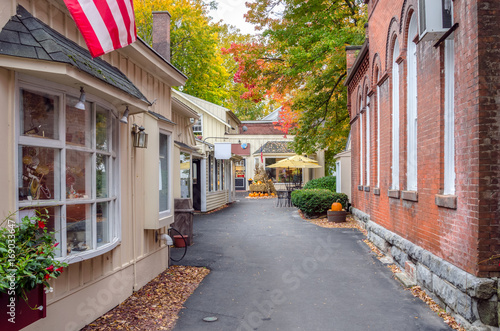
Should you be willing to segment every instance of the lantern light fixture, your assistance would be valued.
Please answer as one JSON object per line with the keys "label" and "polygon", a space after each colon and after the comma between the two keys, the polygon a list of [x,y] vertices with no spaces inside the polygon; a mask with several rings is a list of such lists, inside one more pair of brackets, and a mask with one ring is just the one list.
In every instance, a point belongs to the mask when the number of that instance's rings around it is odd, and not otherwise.
{"label": "lantern light fixture", "polygon": [[145,128],[142,126],[138,126],[137,124],[133,124],[132,130],[133,138],[133,146],[139,148],[147,148],[148,142],[148,134],[145,132]]}

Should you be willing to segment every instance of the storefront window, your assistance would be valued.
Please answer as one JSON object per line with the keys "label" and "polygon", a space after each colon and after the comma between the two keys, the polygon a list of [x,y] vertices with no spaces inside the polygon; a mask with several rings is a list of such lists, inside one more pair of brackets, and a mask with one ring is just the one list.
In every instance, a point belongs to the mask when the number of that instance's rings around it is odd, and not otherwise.
{"label": "storefront window", "polygon": [[108,108],[93,102],[86,102],[84,110],[73,108],[78,100],[75,96],[48,91],[41,87],[27,87],[21,82],[19,112],[21,128],[18,140],[18,201],[20,217],[28,216],[36,210],[49,214],[48,228],[56,233],[56,239],[64,248],[58,253],[61,257],[79,255],[78,259],[94,256],[101,250],[110,249],[119,241],[116,223],[119,219],[117,181],[118,183],[117,140],[118,123],[115,114]]}
{"label": "storefront window", "polygon": [[220,190],[221,188],[221,160],[217,160],[216,163],[216,190]]}
{"label": "storefront window", "polygon": [[35,137],[43,139],[51,139],[58,140],[59,138],[60,99],[57,95],[48,93],[38,92],[22,88],[20,91],[20,106],[21,112],[20,116],[21,130],[21,135],[26,136]]}
{"label": "storefront window", "polygon": [[180,170],[181,192],[181,198],[190,198],[191,196],[190,191],[191,193],[191,187],[190,183],[191,173],[190,168],[191,170],[191,157],[190,153],[180,152]]}

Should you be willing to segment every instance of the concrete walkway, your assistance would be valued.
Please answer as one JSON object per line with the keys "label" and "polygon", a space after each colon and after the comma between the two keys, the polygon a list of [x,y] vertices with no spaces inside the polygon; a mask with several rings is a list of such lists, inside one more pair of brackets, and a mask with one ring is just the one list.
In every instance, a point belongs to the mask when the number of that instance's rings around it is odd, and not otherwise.
{"label": "concrete walkway", "polygon": [[[276,199],[256,200],[240,197],[238,201],[222,211],[194,217],[194,245],[189,247],[186,257],[177,264],[208,267],[211,272],[187,301],[174,330],[178,331],[213,330],[221,331],[246,330],[297,330],[316,331],[337,330],[341,331],[374,330],[452,330],[421,301],[415,298],[394,279],[390,270],[379,262],[366,244],[362,242],[364,235],[355,229],[330,229],[318,227],[301,219],[296,208],[276,208]],[[204,322],[203,317],[215,316],[219,319],[214,322]],[[172,254],[180,258],[180,249],[173,249]]]}

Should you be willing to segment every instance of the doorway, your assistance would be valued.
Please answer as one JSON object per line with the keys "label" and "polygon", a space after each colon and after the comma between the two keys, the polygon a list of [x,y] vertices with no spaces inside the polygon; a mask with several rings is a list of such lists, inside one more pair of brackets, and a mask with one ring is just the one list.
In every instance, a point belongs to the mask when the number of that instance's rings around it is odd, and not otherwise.
{"label": "doorway", "polygon": [[235,163],[235,183],[234,181],[235,190],[246,190],[246,172],[245,161],[247,161],[243,159],[243,160],[236,162]]}
{"label": "doorway", "polygon": [[196,210],[200,211],[201,209],[201,180],[200,182],[201,174],[201,170],[200,166],[201,164],[200,159],[193,159],[192,167],[193,185],[193,206],[194,210]]}

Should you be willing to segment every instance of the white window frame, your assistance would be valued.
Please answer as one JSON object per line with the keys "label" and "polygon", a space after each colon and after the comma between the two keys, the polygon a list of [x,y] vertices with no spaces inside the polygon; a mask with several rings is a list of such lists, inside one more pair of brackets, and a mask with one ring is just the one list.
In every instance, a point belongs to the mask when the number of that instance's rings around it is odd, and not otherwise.
{"label": "white window frame", "polygon": [[363,161],[364,155],[363,150],[364,152],[363,141],[363,123],[362,104],[360,100],[360,102],[359,125],[360,147],[359,159],[360,158],[360,184],[362,187],[364,180],[363,181],[364,176]]}
{"label": "white window frame", "polygon": [[370,98],[367,94],[366,99],[366,111],[365,109],[366,117],[366,181],[365,179],[366,186],[370,186],[370,150],[371,146],[370,141]]}
{"label": "white window frame", "polygon": [[443,194],[448,195],[455,195],[455,183],[456,179],[455,166],[455,144],[454,121],[454,85],[455,81],[454,76],[455,65],[454,56],[454,37],[453,33],[449,38],[445,40],[444,47],[445,94],[444,111],[444,183]]}
{"label": "white window frame", "polygon": [[342,176],[341,165],[341,161],[336,161],[336,192],[338,193],[342,192],[341,180]]}
{"label": "white window frame", "polygon": [[[173,175],[172,177],[173,171],[172,163],[173,157],[173,141],[172,136],[170,131],[167,131],[160,128],[158,138],[159,140],[162,134],[167,137],[167,155],[168,187],[168,202],[167,200],[168,205],[166,210],[159,211],[159,220],[163,219],[172,215],[172,204],[173,188],[172,190],[173,184]],[[161,178],[161,173],[159,173],[159,181]],[[161,148],[160,143],[158,148]],[[161,166],[160,169],[161,172]]]}
{"label": "white window frame", "polygon": [[392,161],[391,168],[392,178],[391,189],[395,190],[399,190],[399,95],[400,97],[399,88],[399,66],[397,62],[399,55],[399,48],[398,39],[396,38],[394,42],[394,47],[392,59]]}
{"label": "white window frame", "polygon": [[[192,127],[194,135],[199,135],[203,136],[203,114],[199,114],[200,118],[197,120],[195,122]],[[199,127],[199,130],[195,130],[196,127]]]}
{"label": "white window frame", "polygon": [[378,71],[377,74],[377,85],[376,89],[377,97],[376,95],[377,101],[377,188],[380,188],[380,155],[381,157],[380,150],[380,85],[379,87],[378,82],[380,79],[380,71]]}
{"label": "white window frame", "polygon": [[417,147],[417,139],[418,134],[417,130],[418,126],[417,91],[417,47],[413,39],[417,34],[417,21],[415,13],[411,18],[408,31],[407,46],[407,61],[408,65],[407,76],[407,190],[412,191],[417,191],[418,186],[417,181],[418,168]]}
{"label": "white window frame", "polygon": [[[54,219],[54,223],[61,249],[58,259],[70,264],[95,257],[103,254],[115,248],[121,241],[120,189],[119,144],[118,133],[119,129],[118,112],[112,105],[97,97],[87,93],[85,101],[91,104],[91,108],[83,111],[92,111],[91,128],[92,139],[90,147],[71,146],[66,143],[66,100],[68,95],[77,98],[80,94],[79,90],[22,74],[18,74],[16,82],[16,150],[15,161],[16,187],[19,188],[18,174],[19,170],[19,146],[31,146],[41,148],[50,148],[58,150],[58,159],[60,180],[57,184],[60,193],[58,199],[44,200],[26,200],[20,201],[16,194],[16,206],[18,210],[23,209],[27,213],[34,208],[54,207],[56,215]],[[20,125],[21,108],[20,99],[21,88],[41,93],[46,93],[57,96],[59,100],[59,121],[58,125],[59,139],[46,139],[22,135]],[[67,251],[66,206],[75,205],[90,205],[91,219],[90,227],[92,244],[92,249],[68,255]],[[66,178],[66,150],[87,152],[91,154],[90,162],[91,166],[89,178],[85,178],[86,184],[90,186],[90,197],[75,199],[66,199],[66,181],[61,179]],[[96,148],[96,123],[97,105],[108,111],[111,130],[108,134],[109,150],[105,151]],[[105,155],[109,157],[107,170],[108,174],[107,179],[108,193],[107,197],[100,198],[96,196],[96,154]],[[108,202],[108,221],[109,242],[97,248],[97,220],[96,215],[97,203]]]}

